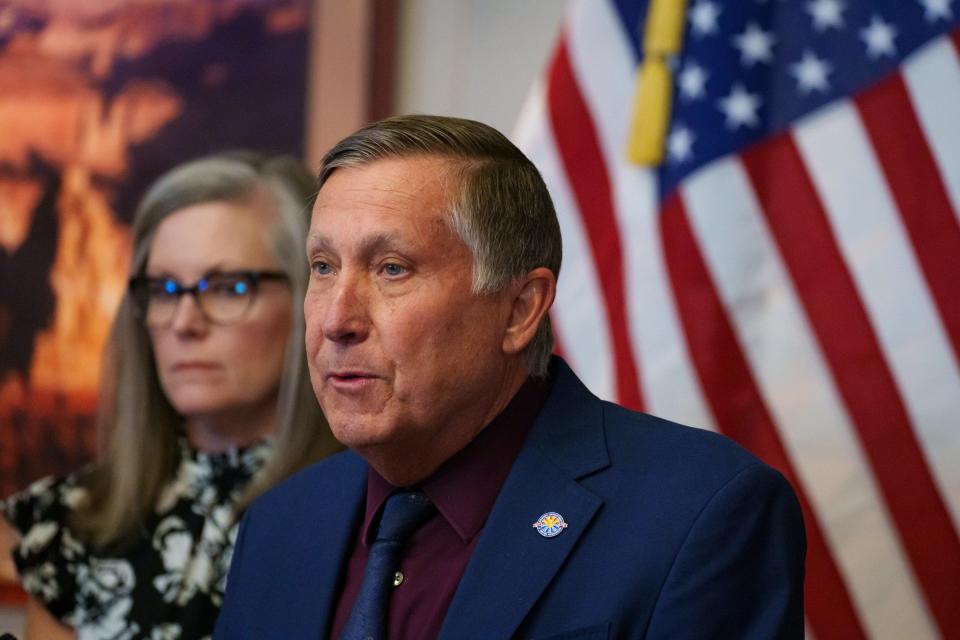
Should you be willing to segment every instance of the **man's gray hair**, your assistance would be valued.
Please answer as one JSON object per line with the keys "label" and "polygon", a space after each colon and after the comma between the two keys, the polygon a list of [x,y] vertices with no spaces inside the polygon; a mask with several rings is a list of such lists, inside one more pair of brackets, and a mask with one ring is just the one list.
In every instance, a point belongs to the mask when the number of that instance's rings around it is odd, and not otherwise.
{"label": "man's gray hair", "polygon": [[[391,118],[366,126],[338,143],[321,160],[317,187],[322,187],[337,168],[363,166],[380,159],[419,156],[449,158],[460,186],[450,202],[450,226],[473,253],[474,264],[472,287],[475,293],[484,294],[499,291],[535,268],[546,267],[557,277],[561,266],[562,244],[559,223],[545,183],[532,162],[503,135],[491,127],[472,120],[440,116],[410,115]],[[544,377],[553,345],[553,335],[548,314],[525,351],[531,375]]]}

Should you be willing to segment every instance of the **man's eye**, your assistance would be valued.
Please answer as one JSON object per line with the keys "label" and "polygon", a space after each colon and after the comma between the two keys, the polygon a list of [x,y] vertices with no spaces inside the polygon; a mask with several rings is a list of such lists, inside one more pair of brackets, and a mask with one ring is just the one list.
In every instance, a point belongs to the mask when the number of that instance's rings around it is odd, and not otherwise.
{"label": "man's eye", "polygon": [[386,263],[382,268],[383,272],[388,276],[393,277],[397,276],[402,275],[407,272],[407,269],[401,265],[394,263]]}
{"label": "man's eye", "polygon": [[320,261],[315,261],[311,263],[311,268],[313,272],[317,275],[328,275],[332,273],[332,268],[330,264],[326,262]]}

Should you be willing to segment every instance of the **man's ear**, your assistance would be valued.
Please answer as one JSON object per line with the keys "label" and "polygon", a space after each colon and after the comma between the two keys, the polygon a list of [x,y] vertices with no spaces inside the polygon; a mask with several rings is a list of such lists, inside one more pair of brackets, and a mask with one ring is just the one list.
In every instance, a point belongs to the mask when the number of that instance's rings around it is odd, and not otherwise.
{"label": "man's ear", "polygon": [[539,267],[529,272],[509,287],[512,298],[512,304],[503,339],[502,348],[506,354],[515,354],[521,352],[530,344],[540,324],[552,305],[556,294],[556,276],[546,267]]}

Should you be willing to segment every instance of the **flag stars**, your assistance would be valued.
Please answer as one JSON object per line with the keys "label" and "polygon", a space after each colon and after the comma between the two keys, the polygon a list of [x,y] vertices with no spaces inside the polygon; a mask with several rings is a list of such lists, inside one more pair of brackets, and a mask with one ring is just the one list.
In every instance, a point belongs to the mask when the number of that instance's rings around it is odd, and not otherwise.
{"label": "flag stars", "polygon": [[773,58],[772,48],[775,43],[775,39],[770,32],[764,31],[756,24],[752,22],[746,26],[745,31],[733,38],[734,46],[741,52],[741,62],[746,66],[750,67],[759,62],[771,63]]}
{"label": "flag stars", "polygon": [[843,17],[842,13],[845,8],[839,0],[813,0],[806,5],[808,13],[812,16],[814,29],[821,32],[831,28],[842,29],[844,25]]}
{"label": "flag stars", "polygon": [[934,22],[939,19],[950,20],[953,18],[952,5],[953,0],[919,0],[923,6],[925,11],[925,19],[929,22]]}
{"label": "flag stars", "polygon": [[667,149],[669,158],[673,164],[679,164],[691,159],[693,155],[692,150],[695,137],[689,128],[682,124],[679,124],[672,129],[667,139]]}
{"label": "flag stars", "polygon": [[815,54],[808,50],[804,54],[802,59],[798,62],[790,65],[790,73],[796,78],[798,90],[801,94],[808,94],[814,91],[826,93],[830,88],[828,77],[832,70],[832,66],[828,61],[818,58]]}
{"label": "flag stars", "polygon": [[894,42],[897,32],[896,28],[890,24],[883,21],[880,16],[874,15],[871,20],[870,25],[860,31],[861,39],[865,42],[867,49],[867,55],[872,59],[877,59],[883,56],[896,57],[896,48]]}
{"label": "flag stars", "polygon": [[718,4],[709,0],[699,0],[694,6],[689,9],[689,19],[691,23],[694,36],[703,36],[716,33],[718,29],[718,20],[721,10]]}
{"label": "flag stars", "polygon": [[719,108],[726,117],[726,124],[728,128],[736,130],[742,126],[755,127],[759,124],[758,111],[762,101],[759,95],[750,93],[740,84],[735,84],[729,95],[719,100]]}
{"label": "flag stars", "polygon": [[706,93],[705,87],[708,76],[706,70],[694,61],[688,60],[684,65],[678,76],[678,84],[681,98],[689,100],[695,100],[703,98]]}

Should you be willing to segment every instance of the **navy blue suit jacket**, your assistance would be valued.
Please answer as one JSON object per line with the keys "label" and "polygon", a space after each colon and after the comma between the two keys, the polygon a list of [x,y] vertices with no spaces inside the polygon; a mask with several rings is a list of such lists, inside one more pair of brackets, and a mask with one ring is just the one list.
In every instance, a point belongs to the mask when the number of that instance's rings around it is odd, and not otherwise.
{"label": "navy blue suit jacket", "polygon": [[[800,508],[785,478],[728,439],[706,431],[679,426],[602,401],[591,394],[562,361],[556,359],[553,389],[501,490],[451,604],[440,635],[444,639],[556,638],[755,639],[803,637],[802,589],[805,543]],[[215,639],[247,638],[320,639],[326,637],[339,594],[339,586],[365,505],[367,464],[350,451],[309,467],[255,501],[242,520]],[[569,526],[554,538],[544,538],[531,526],[542,513],[560,512]]]}

